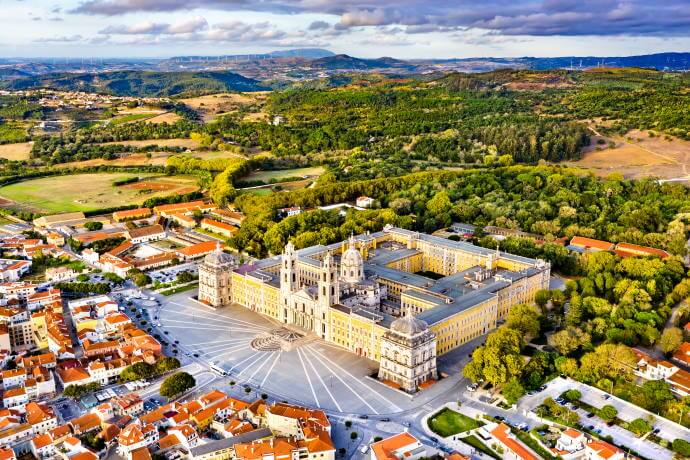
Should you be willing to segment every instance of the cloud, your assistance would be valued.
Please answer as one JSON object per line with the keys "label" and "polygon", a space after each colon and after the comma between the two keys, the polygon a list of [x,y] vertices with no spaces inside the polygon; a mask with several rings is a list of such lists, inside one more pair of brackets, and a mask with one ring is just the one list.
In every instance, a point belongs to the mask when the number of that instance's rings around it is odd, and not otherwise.
{"label": "cloud", "polygon": [[680,36],[690,34],[690,9],[685,0],[435,0],[431,2],[427,0],[341,0],[337,2],[329,0],[84,0],[71,12],[83,14],[112,16],[143,12],[165,12],[204,9],[231,11],[254,11],[281,14],[315,13],[333,15],[340,19],[335,27],[325,27],[325,21],[314,21],[312,31],[391,25],[410,26],[408,33],[450,32],[459,29],[479,29],[507,35],[530,35],[534,36],[555,35],[573,36],[582,35],[625,35]]}
{"label": "cloud", "polygon": [[35,42],[44,43],[71,43],[80,42],[84,41],[84,37],[78,34],[74,34],[76,35],[67,36],[45,37],[36,39]]}
{"label": "cloud", "polygon": [[199,32],[208,28],[208,23],[204,17],[197,16],[171,24],[165,23],[155,23],[150,21],[146,21],[130,25],[115,25],[107,27],[99,32],[100,34],[113,35],[171,35],[190,34]]}
{"label": "cloud", "polygon": [[328,22],[318,20],[320,21],[315,21],[310,24],[308,28],[310,30],[325,30],[330,28],[331,26]]}

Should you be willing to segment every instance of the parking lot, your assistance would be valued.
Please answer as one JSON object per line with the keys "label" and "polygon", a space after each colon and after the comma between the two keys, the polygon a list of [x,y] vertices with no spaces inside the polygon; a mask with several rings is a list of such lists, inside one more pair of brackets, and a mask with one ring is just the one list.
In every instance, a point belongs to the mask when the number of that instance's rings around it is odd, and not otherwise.
{"label": "parking lot", "polygon": [[148,273],[152,279],[161,283],[168,283],[176,281],[177,277],[180,273],[187,272],[193,275],[198,275],[198,267],[196,261],[187,263],[164,268],[159,270],[152,271]]}
{"label": "parking lot", "polygon": [[[582,393],[581,401],[599,409],[605,405],[612,405],[617,409],[619,418],[628,422],[638,418],[648,419],[653,418],[653,427],[659,430],[658,436],[671,441],[675,439],[690,439],[690,430],[668,420],[650,413],[639,407],[618,398],[598,389],[567,378],[558,378],[550,382],[544,391],[523,397],[520,401],[518,407],[524,411],[531,411],[541,404],[545,398],[550,397],[555,399],[569,389],[577,389]],[[664,459],[673,457],[671,452],[655,444],[638,438],[630,432],[615,425],[609,426],[602,420],[595,416],[590,416],[586,411],[579,409],[580,423],[584,426],[589,427],[602,436],[612,436],[616,443],[627,446],[635,450],[646,458]]]}

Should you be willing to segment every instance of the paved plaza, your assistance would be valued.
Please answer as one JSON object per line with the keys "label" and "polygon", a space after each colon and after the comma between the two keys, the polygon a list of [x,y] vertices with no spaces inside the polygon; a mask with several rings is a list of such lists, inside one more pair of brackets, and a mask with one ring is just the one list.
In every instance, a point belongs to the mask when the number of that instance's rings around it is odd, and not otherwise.
{"label": "paved plaza", "polygon": [[[182,351],[194,354],[209,365],[213,364],[225,370],[238,385],[250,385],[254,391],[268,393],[274,397],[343,413],[381,415],[410,411],[438,397],[447,396],[449,391],[457,388],[459,381],[459,358],[467,356],[468,350],[445,356],[439,362],[440,372],[446,371],[450,375],[428,389],[413,397],[390,388],[370,377],[378,368],[377,362],[357,356],[339,347],[285,326],[242,307],[234,305],[215,310],[195,302],[190,297],[196,292],[188,291],[163,300],[159,321],[168,340],[178,340]],[[444,366],[444,360],[457,361]]]}

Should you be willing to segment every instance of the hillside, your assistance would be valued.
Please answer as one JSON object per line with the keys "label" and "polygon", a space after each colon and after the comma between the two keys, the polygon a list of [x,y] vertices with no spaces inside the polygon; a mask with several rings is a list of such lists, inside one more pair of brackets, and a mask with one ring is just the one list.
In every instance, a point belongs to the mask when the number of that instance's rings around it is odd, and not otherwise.
{"label": "hillside", "polygon": [[254,91],[266,89],[256,80],[246,78],[238,74],[230,72],[160,72],[121,71],[117,72],[62,74],[52,74],[22,78],[0,82],[0,88],[17,90],[41,87],[47,87],[63,90],[73,90],[131,96],[146,97],[188,95],[230,91]]}
{"label": "hillside", "polygon": [[330,70],[361,70],[384,69],[398,68],[411,70],[415,67],[404,61],[388,57],[373,59],[363,59],[354,57],[344,54],[338,54],[338,55],[316,59],[311,62],[311,65],[318,68],[322,68]]}

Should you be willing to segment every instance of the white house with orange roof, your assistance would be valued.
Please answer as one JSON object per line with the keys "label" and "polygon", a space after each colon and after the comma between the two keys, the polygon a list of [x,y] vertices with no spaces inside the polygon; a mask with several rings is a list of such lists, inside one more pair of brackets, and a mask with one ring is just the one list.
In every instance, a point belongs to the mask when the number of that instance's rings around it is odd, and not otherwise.
{"label": "white house with orange roof", "polygon": [[118,453],[127,459],[131,459],[132,452],[142,447],[146,448],[158,442],[159,438],[158,429],[153,425],[141,425],[137,422],[134,422],[122,429],[118,437]]}
{"label": "white house with orange roof", "polygon": [[196,430],[192,425],[188,424],[183,424],[176,426],[168,428],[167,434],[171,434],[176,436],[180,441],[180,443],[189,449],[196,446],[199,442],[199,438],[198,434]]}
{"label": "white house with orange roof", "polygon": [[43,459],[52,457],[55,453],[55,447],[51,433],[45,433],[35,436],[30,442],[30,449],[34,456],[39,459]]}
{"label": "white house with orange roof", "polygon": [[266,425],[279,435],[296,437],[299,439],[304,439],[304,426],[308,423],[318,425],[329,433],[331,427],[327,417],[323,411],[310,409],[303,407],[282,403],[276,403],[267,408],[265,413]]}
{"label": "white house with orange roof", "polygon": [[29,272],[33,262],[27,260],[5,259],[0,259],[0,281],[5,282],[15,282],[20,280],[20,278]]}
{"label": "white house with orange roof", "polygon": [[58,366],[56,373],[63,388],[65,388],[70,385],[84,385],[92,382],[92,378],[88,371],[82,367],[78,366],[74,367],[64,367]]}
{"label": "white house with orange roof", "polygon": [[392,436],[371,444],[371,460],[414,460],[427,456],[427,448],[414,436],[406,431]]}
{"label": "white house with orange roof", "polygon": [[23,413],[26,405],[29,401],[29,397],[25,388],[23,387],[19,387],[3,391],[3,407],[19,411]]}
{"label": "white house with orange roof", "polygon": [[503,423],[499,424],[487,425],[481,428],[492,440],[496,444],[503,449],[502,458],[512,460],[540,460],[540,457],[513,435],[508,425]]}
{"label": "white house with orange roof", "polygon": [[13,388],[18,387],[23,385],[27,378],[27,369],[20,367],[14,369],[10,369],[0,372],[0,376],[2,379],[2,388],[6,390]]}
{"label": "white house with orange roof", "polygon": [[563,459],[564,460],[572,460],[581,458],[585,452],[585,445],[587,442],[586,436],[582,433],[572,428],[566,428],[561,434],[556,443],[555,447],[551,449],[554,455]]}
{"label": "white house with orange roof", "polygon": [[[585,460],[622,460],[626,458],[626,453],[620,449],[604,441],[598,440],[590,440],[585,447]],[[632,459],[636,457],[628,457]]]}
{"label": "white house with orange roof", "polygon": [[26,404],[26,413],[25,418],[27,423],[31,424],[34,432],[38,434],[47,432],[58,427],[58,422],[57,417],[53,409],[46,404],[41,404],[33,401]]}

